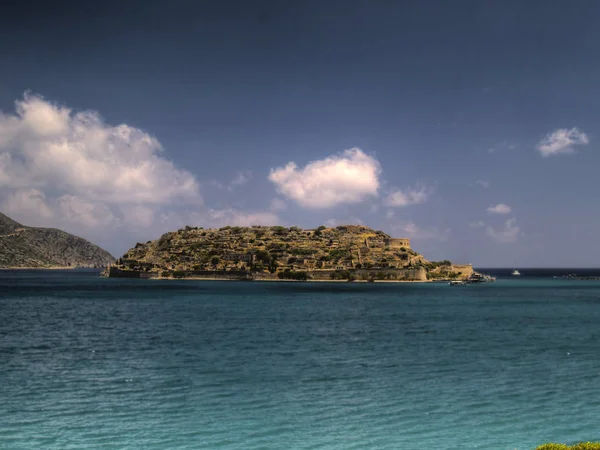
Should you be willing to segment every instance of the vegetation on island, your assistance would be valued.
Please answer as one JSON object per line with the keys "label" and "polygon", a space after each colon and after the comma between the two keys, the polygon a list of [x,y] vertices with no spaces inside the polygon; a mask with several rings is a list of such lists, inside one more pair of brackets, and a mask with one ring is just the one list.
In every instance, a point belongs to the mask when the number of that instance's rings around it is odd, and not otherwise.
{"label": "vegetation on island", "polygon": [[156,240],[138,244],[119,258],[113,268],[113,273],[138,272],[148,277],[181,278],[192,277],[229,276],[241,278],[292,280],[302,281],[312,279],[344,280],[349,281],[453,279],[471,274],[469,268],[465,266],[457,269],[450,261],[431,262],[412,249],[408,239],[395,239],[383,232],[356,225],[348,225],[330,228],[323,226],[313,229],[302,229],[298,227],[266,226],[239,227],[227,226],[217,229],[208,229],[188,226],[177,231],[167,233]]}

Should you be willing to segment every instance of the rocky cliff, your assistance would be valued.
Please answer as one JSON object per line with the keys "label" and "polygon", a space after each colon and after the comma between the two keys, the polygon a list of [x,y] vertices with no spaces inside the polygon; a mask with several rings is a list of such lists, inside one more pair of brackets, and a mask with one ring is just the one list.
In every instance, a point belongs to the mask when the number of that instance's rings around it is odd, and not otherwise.
{"label": "rocky cliff", "polygon": [[113,255],[86,240],[57,229],[29,227],[19,224],[0,212],[0,268],[38,268],[61,267],[104,267],[114,261]]}
{"label": "rocky cliff", "polygon": [[134,276],[138,273],[145,277],[208,277],[212,275],[227,278],[235,274],[239,278],[266,279],[270,278],[293,279],[425,280],[433,273],[436,278],[451,277],[457,278],[463,275],[452,271],[451,262],[432,263],[410,248],[400,246],[399,242],[409,244],[409,240],[394,239],[385,233],[362,226],[350,225],[333,228],[321,227],[314,229],[288,228],[280,226],[268,227],[225,227],[218,229],[206,229],[189,227],[165,234],[158,240],[139,243],[118,259],[112,270],[106,272],[110,276]]}

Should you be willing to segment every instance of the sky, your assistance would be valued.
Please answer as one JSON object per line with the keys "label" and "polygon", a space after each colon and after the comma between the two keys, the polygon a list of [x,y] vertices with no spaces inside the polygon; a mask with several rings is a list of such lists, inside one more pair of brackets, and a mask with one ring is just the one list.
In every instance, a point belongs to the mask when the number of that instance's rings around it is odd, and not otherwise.
{"label": "sky", "polygon": [[19,2],[2,11],[0,23],[0,211],[25,225],[57,227],[95,242],[118,257],[136,244],[184,226],[273,225],[312,227],[361,224],[412,240],[412,247],[432,260],[448,259],[481,267],[598,267],[600,221],[597,138],[600,133],[600,3],[595,1],[308,1],[225,1]]}

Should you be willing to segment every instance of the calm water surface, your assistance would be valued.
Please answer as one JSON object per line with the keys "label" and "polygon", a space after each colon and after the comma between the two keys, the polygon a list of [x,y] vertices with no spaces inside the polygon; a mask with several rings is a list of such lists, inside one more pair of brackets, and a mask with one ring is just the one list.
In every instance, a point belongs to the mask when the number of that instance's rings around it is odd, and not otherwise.
{"label": "calm water surface", "polygon": [[442,284],[319,284],[119,280],[98,278],[96,272],[0,272],[0,449],[214,449],[530,449],[545,441],[600,440],[600,281],[559,280],[537,275],[500,278],[495,284],[459,287]]}

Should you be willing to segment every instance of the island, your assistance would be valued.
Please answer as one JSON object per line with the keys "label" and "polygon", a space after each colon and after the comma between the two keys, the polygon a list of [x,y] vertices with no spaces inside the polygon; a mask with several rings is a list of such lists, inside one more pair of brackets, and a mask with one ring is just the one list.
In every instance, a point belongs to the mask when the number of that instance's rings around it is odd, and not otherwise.
{"label": "island", "polygon": [[138,244],[106,268],[102,275],[109,277],[179,279],[258,280],[301,281],[357,281],[372,282],[393,281],[397,282],[468,279],[473,273],[472,265],[456,265],[447,260],[430,262],[412,248],[409,238],[394,238],[383,232],[359,225],[347,225],[335,227],[320,226],[314,229],[278,226],[253,226],[249,227],[227,226],[217,229],[208,229],[188,226],[177,231],[166,233],[156,240]]}

